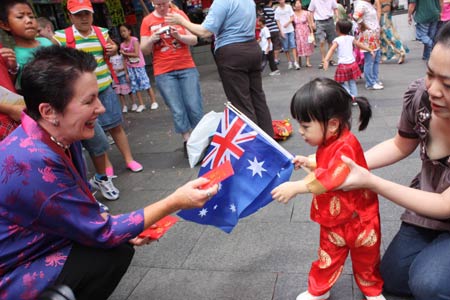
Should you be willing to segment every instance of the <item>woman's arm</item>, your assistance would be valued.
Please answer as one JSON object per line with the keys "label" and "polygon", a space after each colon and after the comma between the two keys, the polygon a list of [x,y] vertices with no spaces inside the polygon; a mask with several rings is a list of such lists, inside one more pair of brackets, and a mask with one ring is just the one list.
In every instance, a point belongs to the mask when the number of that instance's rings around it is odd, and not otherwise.
{"label": "woman's arm", "polygon": [[20,105],[4,104],[0,103],[0,113],[6,114],[7,115],[12,119],[19,122],[21,118],[21,114],[23,110],[25,107],[25,105]]}
{"label": "woman's arm", "polygon": [[401,136],[397,133],[395,137],[380,143],[372,148],[365,152],[365,156],[369,169],[375,169],[390,165],[403,159],[410,155],[416,148],[419,143],[419,139],[413,139],[405,138]]}
{"label": "woman's arm", "polygon": [[425,216],[438,219],[446,219],[450,218],[450,187],[441,193],[428,192],[404,186],[384,179],[371,173],[367,170],[359,166],[343,155],[342,160],[349,166],[351,171],[343,184],[340,188],[347,190],[366,188],[403,207]]}
{"label": "woman's arm", "polygon": [[182,16],[180,14],[174,13],[168,13],[166,17],[165,18],[165,22],[166,22],[171,25],[180,25],[184,27],[189,31],[195,35],[202,38],[206,38],[210,37],[214,34],[203,27],[203,26],[199,24],[195,24],[186,19]]}
{"label": "woman's arm", "polygon": [[153,45],[160,40],[160,35],[156,33],[154,33],[150,36],[141,36],[141,45],[140,45],[142,53],[144,54],[148,54],[152,53],[153,49]]}

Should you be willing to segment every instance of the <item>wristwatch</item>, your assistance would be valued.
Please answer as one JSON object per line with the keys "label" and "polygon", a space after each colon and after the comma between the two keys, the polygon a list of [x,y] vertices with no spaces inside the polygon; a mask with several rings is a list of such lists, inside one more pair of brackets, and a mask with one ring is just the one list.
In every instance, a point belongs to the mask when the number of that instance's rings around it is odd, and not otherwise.
{"label": "wristwatch", "polygon": [[20,65],[18,64],[15,65],[17,66],[13,69],[8,68],[8,73],[10,73],[12,75],[16,75],[18,72],[20,68]]}

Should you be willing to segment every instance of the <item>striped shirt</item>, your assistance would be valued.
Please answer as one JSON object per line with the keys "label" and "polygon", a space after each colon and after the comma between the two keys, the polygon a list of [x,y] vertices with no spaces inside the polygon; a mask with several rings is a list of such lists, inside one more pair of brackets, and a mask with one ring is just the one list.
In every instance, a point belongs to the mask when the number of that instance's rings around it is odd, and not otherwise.
{"label": "striped shirt", "polygon": [[265,16],[266,25],[268,28],[270,32],[279,32],[279,29],[275,19],[275,14],[273,8],[269,6],[264,6],[263,10],[264,18]]}
{"label": "striped shirt", "polygon": [[[104,91],[107,87],[111,85],[112,81],[111,74],[107,65],[104,59],[104,51],[102,46],[93,28],[88,36],[82,36],[74,26],[72,26],[72,30],[73,29],[76,46],[77,49],[90,53],[94,56],[97,63],[97,67],[95,71],[99,88],[99,92]],[[54,38],[61,46],[66,46],[66,39],[65,30],[59,30],[55,32]],[[109,39],[108,30],[104,28],[100,28],[105,40]]]}

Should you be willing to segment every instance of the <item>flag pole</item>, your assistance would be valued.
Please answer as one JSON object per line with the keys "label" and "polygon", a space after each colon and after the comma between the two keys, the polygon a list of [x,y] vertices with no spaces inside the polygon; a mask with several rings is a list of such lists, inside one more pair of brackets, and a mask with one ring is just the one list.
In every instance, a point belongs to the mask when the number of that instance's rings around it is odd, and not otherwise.
{"label": "flag pole", "polygon": [[293,155],[284,148],[277,142],[264,131],[256,124],[249,118],[244,114],[238,110],[235,106],[233,106],[231,102],[226,102],[224,105],[235,113],[254,129],[257,133],[261,135],[273,146],[289,159],[293,159],[294,157]]}

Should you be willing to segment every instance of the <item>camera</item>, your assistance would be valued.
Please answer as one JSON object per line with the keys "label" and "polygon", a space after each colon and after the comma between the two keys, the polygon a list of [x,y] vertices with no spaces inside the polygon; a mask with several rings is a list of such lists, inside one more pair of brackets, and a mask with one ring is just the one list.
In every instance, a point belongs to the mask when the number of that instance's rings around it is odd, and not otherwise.
{"label": "camera", "polygon": [[161,27],[156,33],[160,35],[163,34],[170,35],[170,31],[171,27],[169,26],[163,26],[165,27]]}

